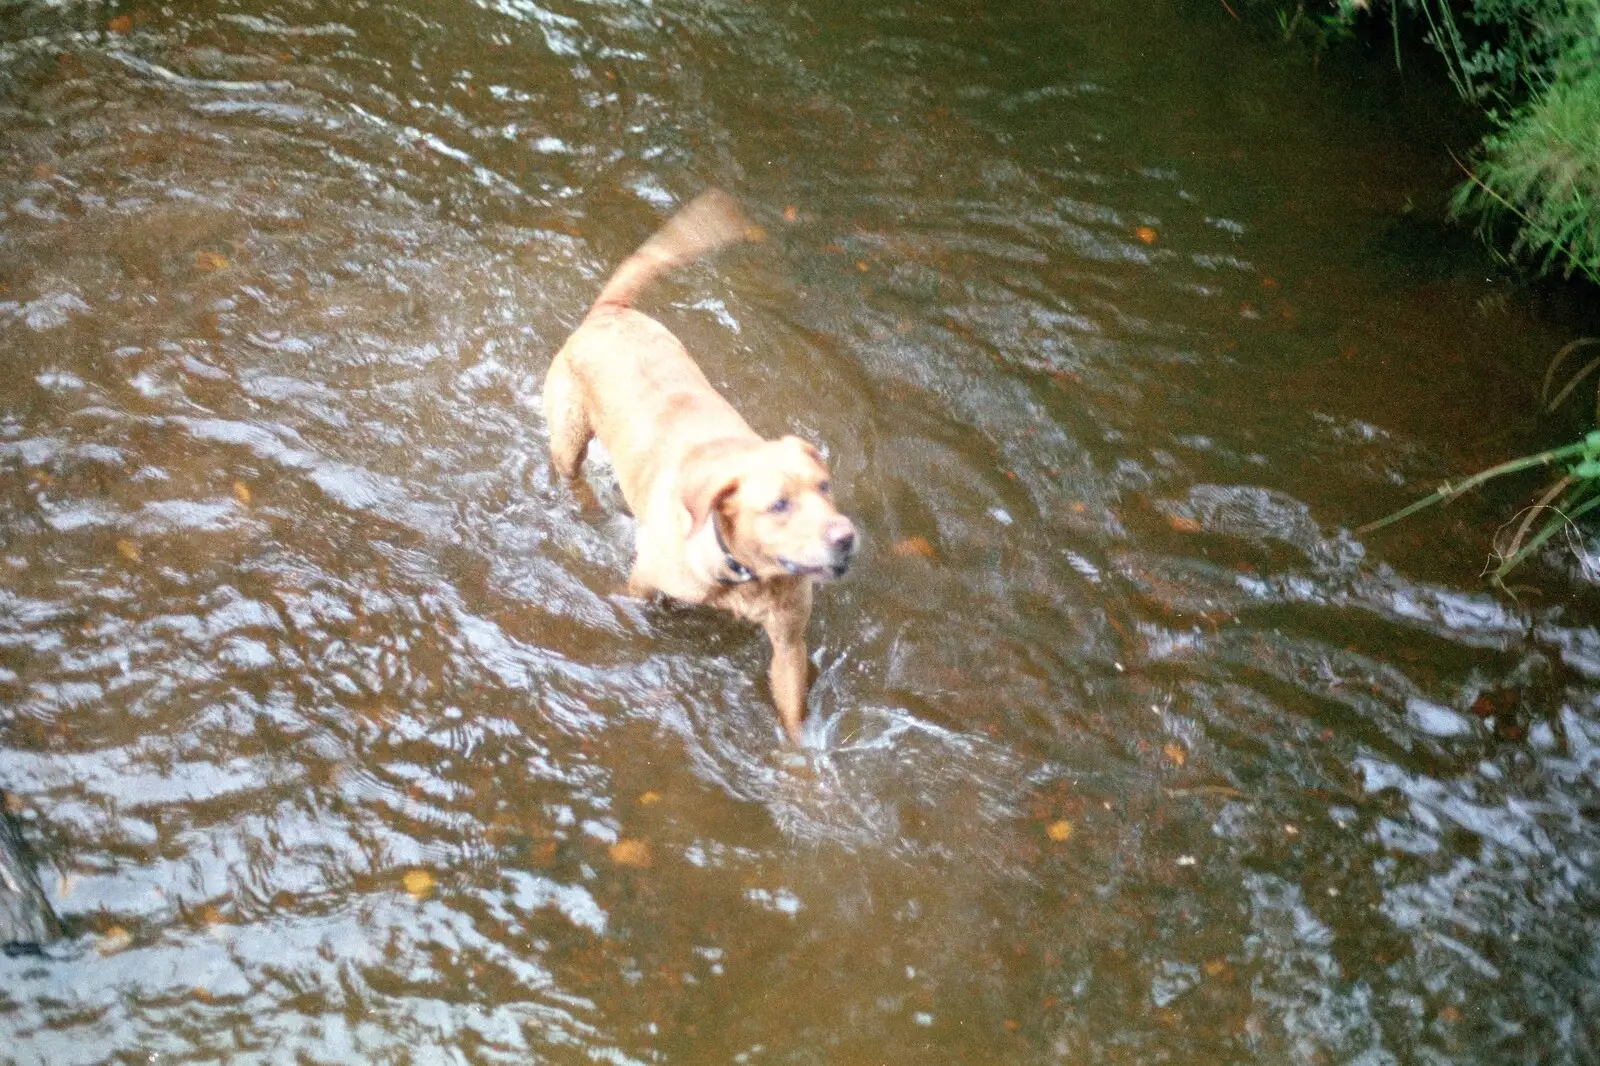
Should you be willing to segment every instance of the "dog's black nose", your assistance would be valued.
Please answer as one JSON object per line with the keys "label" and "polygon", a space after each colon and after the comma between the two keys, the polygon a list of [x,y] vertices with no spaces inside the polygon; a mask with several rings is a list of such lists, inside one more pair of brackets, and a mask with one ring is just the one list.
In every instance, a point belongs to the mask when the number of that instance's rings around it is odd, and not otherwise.
{"label": "dog's black nose", "polygon": [[830,549],[837,554],[849,553],[854,547],[856,535],[854,528],[848,519],[842,516],[838,516],[830,521],[824,531],[824,538]]}

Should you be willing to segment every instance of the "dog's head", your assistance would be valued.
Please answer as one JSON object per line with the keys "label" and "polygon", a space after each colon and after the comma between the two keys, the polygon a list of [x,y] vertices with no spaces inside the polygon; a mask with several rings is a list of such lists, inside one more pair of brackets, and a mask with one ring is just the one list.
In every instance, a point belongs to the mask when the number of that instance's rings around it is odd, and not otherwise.
{"label": "dog's head", "polygon": [[805,576],[824,580],[844,576],[853,558],[857,541],[854,525],[833,506],[828,470],[816,448],[796,436],[788,436],[707,458],[686,482],[684,503],[690,514],[693,530],[698,531],[708,519],[717,518],[729,553],[759,579],[787,576]]}

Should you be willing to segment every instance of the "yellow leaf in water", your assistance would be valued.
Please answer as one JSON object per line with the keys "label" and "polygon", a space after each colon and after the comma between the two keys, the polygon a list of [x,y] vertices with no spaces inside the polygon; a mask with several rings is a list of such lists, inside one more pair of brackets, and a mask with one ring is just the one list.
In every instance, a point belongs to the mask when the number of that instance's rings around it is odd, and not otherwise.
{"label": "yellow leaf in water", "polygon": [[213,271],[227,268],[230,264],[226,257],[214,251],[202,251],[195,254],[195,266],[202,271]]}
{"label": "yellow leaf in water", "polygon": [[783,210],[782,218],[787,222],[795,222],[798,218],[798,208],[794,205],[787,205]]}
{"label": "yellow leaf in water", "polygon": [[235,499],[243,506],[250,506],[252,497],[249,488],[243,481],[233,481],[232,489]]}
{"label": "yellow leaf in water", "polygon": [[745,227],[743,233],[744,239],[750,243],[764,243],[767,238],[766,230],[761,226],[752,224]]}
{"label": "yellow leaf in water", "polygon": [[928,539],[919,535],[904,539],[895,544],[893,550],[896,555],[905,556],[915,555],[931,558],[935,556],[935,551]]}
{"label": "yellow leaf in water", "polygon": [[135,543],[127,539],[119,539],[116,543],[116,551],[126,559],[132,562],[138,562],[141,558],[141,551]]}
{"label": "yellow leaf in water", "polygon": [[1162,750],[1164,755],[1177,766],[1182,767],[1186,761],[1186,753],[1183,747],[1175,742],[1169,742],[1164,745]]}
{"label": "yellow leaf in water", "polygon": [[418,899],[425,898],[433,893],[436,883],[434,878],[428,871],[421,869],[412,869],[407,872],[402,879],[402,884],[406,892]]}
{"label": "yellow leaf in water", "polygon": [[638,801],[640,805],[649,805],[660,802],[661,798],[660,794],[652,790],[644,792],[639,796]]}
{"label": "yellow leaf in water", "polygon": [[648,868],[653,862],[650,846],[647,842],[639,840],[621,839],[609,847],[609,853],[612,860],[619,865],[637,868]]}
{"label": "yellow leaf in water", "polygon": [[1220,958],[1207,961],[1204,965],[1204,972],[1209,976],[1214,978],[1222,975],[1226,973],[1228,969],[1228,963]]}
{"label": "yellow leaf in water", "polygon": [[1046,830],[1048,836],[1051,840],[1059,843],[1067,841],[1072,836],[1074,828],[1070,822],[1063,819],[1055,822],[1048,826]]}
{"label": "yellow leaf in water", "polygon": [[132,937],[126,930],[119,926],[112,926],[100,936],[96,945],[97,952],[104,957],[123,951],[131,945]]}
{"label": "yellow leaf in water", "polygon": [[124,34],[130,33],[133,27],[133,21],[130,15],[122,14],[108,20],[107,28],[111,33]]}
{"label": "yellow leaf in water", "polygon": [[1146,226],[1140,226],[1135,229],[1135,234],[1143,243],[1152,244],[1157,240],[1157,233],[1152,227]]}
{"label": "yellow leaf in water", "polygon": [[221,923],[224,919],[222,914],[216,906],[208,903],[201,911],[200,916],[203,923],[207,925],[215,925]]}

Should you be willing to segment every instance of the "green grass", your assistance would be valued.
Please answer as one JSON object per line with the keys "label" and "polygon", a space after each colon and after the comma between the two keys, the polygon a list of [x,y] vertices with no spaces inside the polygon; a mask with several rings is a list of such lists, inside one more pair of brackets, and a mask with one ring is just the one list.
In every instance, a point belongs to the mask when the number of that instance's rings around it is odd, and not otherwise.
{"label": "green grass", "polygon": [[[1475,149],[1466,181],[1456,189],[1450,206],[1455,217],[1475,222],[1481,234],[1506,257],[1539,273],[1556,273],[1600,287],[1600,0],[1234,0],[1274,9],[1283,39],[1310,45],[1317,55],[1370,19],[1387,19],[1397,65],[1402,63],[1401,35],[1416,33],[1439,54],[1450,82],[1463,99],[1485,109],[1494,129]],[[1544,466],[1560,470],[1496,538],[1497,565],[1491,580],[1503,589],[1505,576],[1563,531],[1575,532],[1578,520],[1600,510],[1600,429],[1571,444],[1503,463],[1451,485],[1361,529],[1366,533],[1452,499],[1497,477]],[[1553,361],[1544,388],[1552,412],[1600,367],[1600,356],[1589,360],[1550,398],[1554,377],[1569,355],[1600,344],[1600,338],[1586,338],[1568,345]],[[1600,388],[1596,389],[1596,422],[1600,425]]]}
{"label": "green grass", "polygon": [[1575,13],[1565,43],[1552,59],[1550,73],[1536,82],[1528,98],[1497,123],[1498,130],[1484,140],[1472,179],[1458,189],[1452,206],[1458,215],[1477,218],[1490,233],[1508,216],[1516,221],[1517,231],[1510,248],[1511,255],[1542,271],[1558,271],[1568,276],[1577,273],[1600,285],[1600,0],[1567,0]]}
{"label": "green grass", "polygon": [[1416,32],[1439,54],[1450,81],[1463,98],[1486,109],[1495,129],[1475,150],[1468,179],[1456,192],[1451,206],[1457,217],[1474,220],[1482,233],[1508,257],[1536,271],[1580,276],[1600,285],[1600,0],[1308,0],[1275,0],[1285,38],[1310,34],[1319,50],[1367,17],[1387,17],[1395,40],[1395,63],[1401,63],[1401,31]]}
{"label": "green grass", "polygon": [[[1473,219],[1491,244],[1512,234],[1503,246],[1507,257],[1542,273],[1558,273],[1600,286],[1600,0],[1386,0],[1399,64],[1401,19],[1412,19],[1443,60],[1449,79],[1463,98],[1485,107],[1495,128],[1476,149],[1474,166],[1451,200],[1455,217]],[[1439,491],[1363,528],[1367,532],[1451,499],[1494,478],[1532,468],[1560,465],[1563,470],[1507,528],[1510,536],[1496,541],[1499,563],[1491,578],[1502,589],[1506,575],[1564,530],[1576,530],[1578,520],[1600,508],[1600,429],[1574,443],[1501,464]],[[1566,346],[1552,364],[1544,385],[1550,411],[1560,406],[1600,365],[1600,358],[1591,359],[1550,399],[1551,382],[1566,357],[1600,341],[1589,337]],[[1334,19],[1349,26],[1383,0],[1330,0]],[[1596,421],[1600,424],[1600,389],[1596,390]]]}
{"label": "green grass", "polygon": [[[1447,502],[1495,478],[1533,468],[1565,463],[1565,473],[1548,486],[1525,512],[1508,544],[1496,549],[1501,561],[1491,578],[1498,585],[1502,585],[1506,576],[1557,533],[1600,505],[1600,430],[1595,430],[1579,442],[1504,463],[1478,473],[1459,483],[1442,485],[1435,493],[1385,517],[1359,528],[1356,532],[1365,534],[1406,518],[1430,506]],[[1530,534],[1541,517],[1543,522],[1537,533]]]}
{"label": "green grass", "polygon": [[[1574,443],[1496,465],[1455,484],[1445,483],[1436,492],[1356,531],[1365,534],[1401,520],[1435,504],[1445,503],[1495,478],[1532,469],[1560,465],[1564,473],[1545,486],[1534,503],[1524,509],[1514,531],[1505,543],[1496,542],[1496,553],[1500,560],[1490,579],[1503,589],[1505,577],[1559,532],[1577,528],[1577,521],[1600,506],[1600,428]],[[1561,405],[1590,374],[1600,368],[1600,357],[1593,358],[1572,375],[1552,399],[1549,395],[1555,376],[1568,357],[1590,347],[1600,346],[1600,338],[1585,338],[1567,345],[1555,356],[1546,375],[1543,396],[1551,412]],[[1596,388],[1596,411],[1600,418],[1600,387]]]}

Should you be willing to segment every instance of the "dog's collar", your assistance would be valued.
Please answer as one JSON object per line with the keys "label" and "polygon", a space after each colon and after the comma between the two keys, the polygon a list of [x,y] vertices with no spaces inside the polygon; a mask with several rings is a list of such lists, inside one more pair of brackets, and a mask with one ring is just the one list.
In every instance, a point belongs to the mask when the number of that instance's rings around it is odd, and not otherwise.
{"label": "dog's collar", "polygon": [[714,512],[709,519],[717,545],[722,554],[724,566],[731,576],[718,575],[717,581],[726,587],[755,581],[755,576],[751,570],[734,558],[723,536],[718,518]]}

